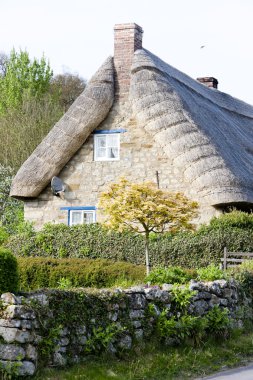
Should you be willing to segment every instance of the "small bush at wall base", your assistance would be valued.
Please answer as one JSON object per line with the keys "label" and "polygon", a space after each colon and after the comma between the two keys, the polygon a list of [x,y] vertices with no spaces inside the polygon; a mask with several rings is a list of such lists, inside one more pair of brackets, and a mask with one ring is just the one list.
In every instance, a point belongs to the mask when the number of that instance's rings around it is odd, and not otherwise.
{"label": "small bush at wall base", "polygon": [[12,292],[14,293],[18,291],[18,269],[17,260],[8,249],[7,249],[0,247],[0,293],[8,292]]}
{"label": "small bush at wall base", "polygon": [[170,284],[184,284],[191,280],[192,279],[196,279],[197,275],[196,271],[194,270],[187,269],[176,266],[175,267],[169,266],[171,267],[162,268],[160,267],[153,270],[146,278],[146,282],[150,282],[152,284],[157,285],[161,285],[165,283]]}
{"label": "small bush at wall base", "polygon": [[113,262],[109,260],[101,259],[70,259],[36,258],[31,257],[27,258],[20,258],[19,256],[18,261],[20,277],[20,288],[23,290],[33,290],[41,288],[61,288],[65,286],[65,288],[74,287],[96,287],[98,288],[114,286],[115,282],[117,282],[119,278],[139,283],[143,282],[145,275],[145,270],[144,266],[137,266],[130,263],[122,262]]}

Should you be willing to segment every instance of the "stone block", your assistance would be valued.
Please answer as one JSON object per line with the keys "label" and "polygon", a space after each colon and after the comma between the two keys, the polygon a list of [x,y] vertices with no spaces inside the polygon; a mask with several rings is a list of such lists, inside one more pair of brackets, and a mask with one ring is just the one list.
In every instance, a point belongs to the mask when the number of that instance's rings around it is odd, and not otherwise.
{"label": "stone block", "polygon": [[0,327],[6,327],[15,328],[19,328],[21,326],[21,322],[20,320],[12,319],[0,319]]}
{"label": "stone block", "polygon": [[144,318],[144,310],[131,310],[129,314],[130,319],[139,319]]}
{"label": "stone block", "polygon": [[23,331],[16,328],[0,327],[0,336],[8,343],[16,342],[23,343],[31,342],[33,339],[33,338],[30,332],[26,331]]}
{"label": "stone block", "polygon": [[4,312],[4,317],[11,318],[32,319],[31,320],[35,319],[35,312],[27,307],[23,305],[11,305],[7,307]]}
{"label": "stone block", "polygon": [[127,336],[122,337],[119,342],[118,345],[121,349],[126,350],[130,350],[132,346],[132,339],[130,335],[125,335]]}
{"label": "stone block", "polygon": [[11,371],[12,367],[14,372],[15,371],[16,372],[18,376],[30,376],[34,375],[36,369],[35,364],[29,361],[18,361],[12,362],[8,361],[0,360],[0,363],[3,368],[8,367]]}
{"label": "stone block", "polygon": [[0,359],[3,360],[8,360],[13,361],[22,360],[25,356],[25,351],[22,347],[12,344],[0,344]]}
{"label": "stone block", "polygon": [[134,309],[144,309],[146,305],[146,299],[144,295],[142,294],[134,294],[134,293],[129,295],[130,303],[130,307]]}
{"label": "stone block", "polygon": [[37,352],[36,347],[30,344],[27,345],[29,346],[27,346],[25,354],[26,358],[34,362],[36,362],[38,357],[38,353]]}
{"label": "stone block", "polygon": [[7,293],[3,293],[1,296],[1,300],[2,300],[4,304],[15,305],[21,304],[21,300],[20,297],[18,297],[13,294],[9,292]]}

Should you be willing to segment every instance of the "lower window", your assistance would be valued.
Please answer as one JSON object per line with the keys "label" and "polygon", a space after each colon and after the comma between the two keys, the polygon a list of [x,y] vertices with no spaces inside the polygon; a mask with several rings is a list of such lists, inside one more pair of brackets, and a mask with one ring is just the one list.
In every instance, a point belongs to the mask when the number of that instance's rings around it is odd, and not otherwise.
{"label": "lower window", "polygon": [[74,225],[83,224],[88,224],[95,223],[95,210],[70,210],[69,220],[69,224],[70,226]]}

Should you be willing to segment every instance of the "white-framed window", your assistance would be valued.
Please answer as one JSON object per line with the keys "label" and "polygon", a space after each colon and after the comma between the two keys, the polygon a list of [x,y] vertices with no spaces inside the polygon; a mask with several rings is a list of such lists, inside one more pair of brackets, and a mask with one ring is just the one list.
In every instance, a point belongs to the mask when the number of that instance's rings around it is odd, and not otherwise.
{"label": "white-framed window", "polygon": [[71,226],[81,224],[88,224],[95,223],[96,219],[96,217],[95,210],[70,210],[69,221],[69,225]]}
{"label": "white-framed window", "polygon": [[95,134],[94,137],[94,160],[97,161],[108,161],[119,160],[120,156],[120,133],[112,133],[110,134]]}

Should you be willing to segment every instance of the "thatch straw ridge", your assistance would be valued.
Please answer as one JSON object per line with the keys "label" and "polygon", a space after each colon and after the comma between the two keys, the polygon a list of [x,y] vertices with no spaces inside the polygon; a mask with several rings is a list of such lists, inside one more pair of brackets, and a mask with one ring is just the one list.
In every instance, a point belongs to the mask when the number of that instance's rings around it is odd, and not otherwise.
{"label": "thatch straw ridge", "polygon": [[246,202],[253,203],[253,178],[252,174],[253,154],[253,107],[243,102],[217,90],[208,88],[167,64],[149,52],[143,49],[135,52],[132,68],[132,77],[130,91],[134,114],[140,124],[161,146],[170,158],[174,158],[174,164],[182,170],[186,180],[206,203],[213,205],[237,202]]}
{"label": "thatch straw ridge", "polygon": [[10,195],[16,197],[36,197],[48,184],[51,180],[53,176],[57,175],[64,166],[82,145],[92,132],[105,118],[108,114],[114,99],[114,72],[113,61],[110,56],[92,78],[81,95],[76,100],[66,113],[52,129],[46,137],[25,162],[19,170],[13,181]]}

